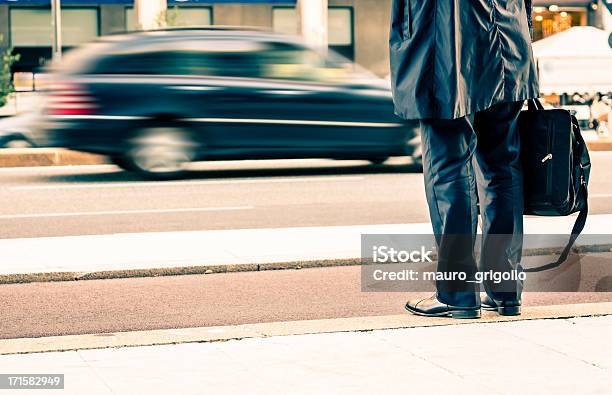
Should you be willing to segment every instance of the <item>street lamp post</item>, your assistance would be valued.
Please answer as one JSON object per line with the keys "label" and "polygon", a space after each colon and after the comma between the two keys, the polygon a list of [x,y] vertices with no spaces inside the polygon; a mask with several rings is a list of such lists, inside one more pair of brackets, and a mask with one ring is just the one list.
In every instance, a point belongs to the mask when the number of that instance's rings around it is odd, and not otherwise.
{"label": "street lamp post", "polygon": [[134,4],[138,27],[142,30],[151,30],[163,27],[166,25],[165,14],[167,7],[167,0],[135,0]]}
{"label": "street lamp post", "polygon": [[60,60],[62,55],[62,51],[61,16],[61,0],[51,0],[52,27],[52,57],[54,61]]}
{"label": "street lamp post", "polygon": [[327,50],[328,42],[328,0],[298,0],[298,12],[300,23],[300,31],[306,43],[323,51]]}

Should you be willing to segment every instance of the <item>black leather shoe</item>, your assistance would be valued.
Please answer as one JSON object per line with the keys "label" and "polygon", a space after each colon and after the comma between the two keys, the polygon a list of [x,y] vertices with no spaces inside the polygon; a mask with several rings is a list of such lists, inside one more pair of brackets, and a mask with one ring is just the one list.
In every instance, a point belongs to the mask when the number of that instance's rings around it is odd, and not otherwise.
{"label": "black leather shoe", "polygon": [[500,315],[505,316],[515,316],[521,314],[521,300],[505,301],[498,301],[494,300],[487,295],[481,297],[481,305],[483,310],[492,311],[497,311]]}
{"label": "black leather shoe", "polygon": [[416,315],[431,317],[448,317],[462,319],[467,319],[480,318],[481,315],[480,306],[468,307],[460,307],[448,305],[439,301],[435,294],[432,297],[424,299],[412,300],[408,301],[405,307],[408,311]]}

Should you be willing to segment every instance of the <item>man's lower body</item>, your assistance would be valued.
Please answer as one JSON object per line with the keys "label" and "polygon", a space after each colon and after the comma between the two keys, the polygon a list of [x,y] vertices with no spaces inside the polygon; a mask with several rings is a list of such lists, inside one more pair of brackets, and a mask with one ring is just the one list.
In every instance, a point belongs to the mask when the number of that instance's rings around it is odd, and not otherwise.
{"label": "man's lower body", "polygon": [[[499,104],[468,117],[450,120],[421,120],[421,126],[425,187],[432,225],[438,248],[438,273],[443,273],[447,279],[456,274],[465,273],[465,278],[437,281],[437,294],[429,299],[409,301],[405,307],[412,313],[429,316],[451,316],[457,318],[476,318],[480,316],[481,302],[477,272],[479,271],[474,252],[478,222],[478,201],[482,223],[482,239],[480,247],[480,273],[512,273],[520,270],[523,232],[523,202],[519,131],[517,125],[523,101]],[[483,307],[510,315],[519,314],[522,283],[517,280],[502,281],[498,283],[490,276],[481,276],[487,296],[482,302]]]}

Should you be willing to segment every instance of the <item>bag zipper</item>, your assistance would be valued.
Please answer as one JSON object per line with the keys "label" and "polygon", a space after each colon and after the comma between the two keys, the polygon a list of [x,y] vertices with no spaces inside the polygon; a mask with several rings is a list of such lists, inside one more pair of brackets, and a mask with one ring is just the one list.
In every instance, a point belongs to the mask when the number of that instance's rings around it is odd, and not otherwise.
{"label": "bag zipper", "polygon": [[553,155],[552,151],[554,144],[554,135],[552,126],[550,121],[548,124],[548,138],[547,155],[542,159],[542,163],[544,163],[547,167],[546,193],[548,197],[551,197],[552,191],[552,175],[553,167],[552,169],[553,162],[552,164]]}

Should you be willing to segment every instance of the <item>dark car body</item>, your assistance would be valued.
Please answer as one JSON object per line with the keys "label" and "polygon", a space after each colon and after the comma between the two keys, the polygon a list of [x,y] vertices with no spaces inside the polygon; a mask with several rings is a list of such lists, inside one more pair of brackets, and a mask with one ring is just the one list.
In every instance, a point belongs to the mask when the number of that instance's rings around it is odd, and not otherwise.
{"label": "dark car body", "polygon": [[[412,155],[419,145],[416,125],[394,116],[391,91],[384,81],[358,71],[332,53],[324,55],[305,46],[299,40],[267,32],[209,28],[205,29],[176,29],[106,37],[70,54],[55,68],[45,110],[45,133],[38,145],[57,146],[108,155],[122,167],[151,173],[132,157],[146,152],[137,148],[145,145],[149,156],[167,154],[154,145],[173,144],[188,152],[183,158],[194,160],[300,158],[369,159],[376,162],[390,156]],[[167,138],[180,133],[180,139]]]}

